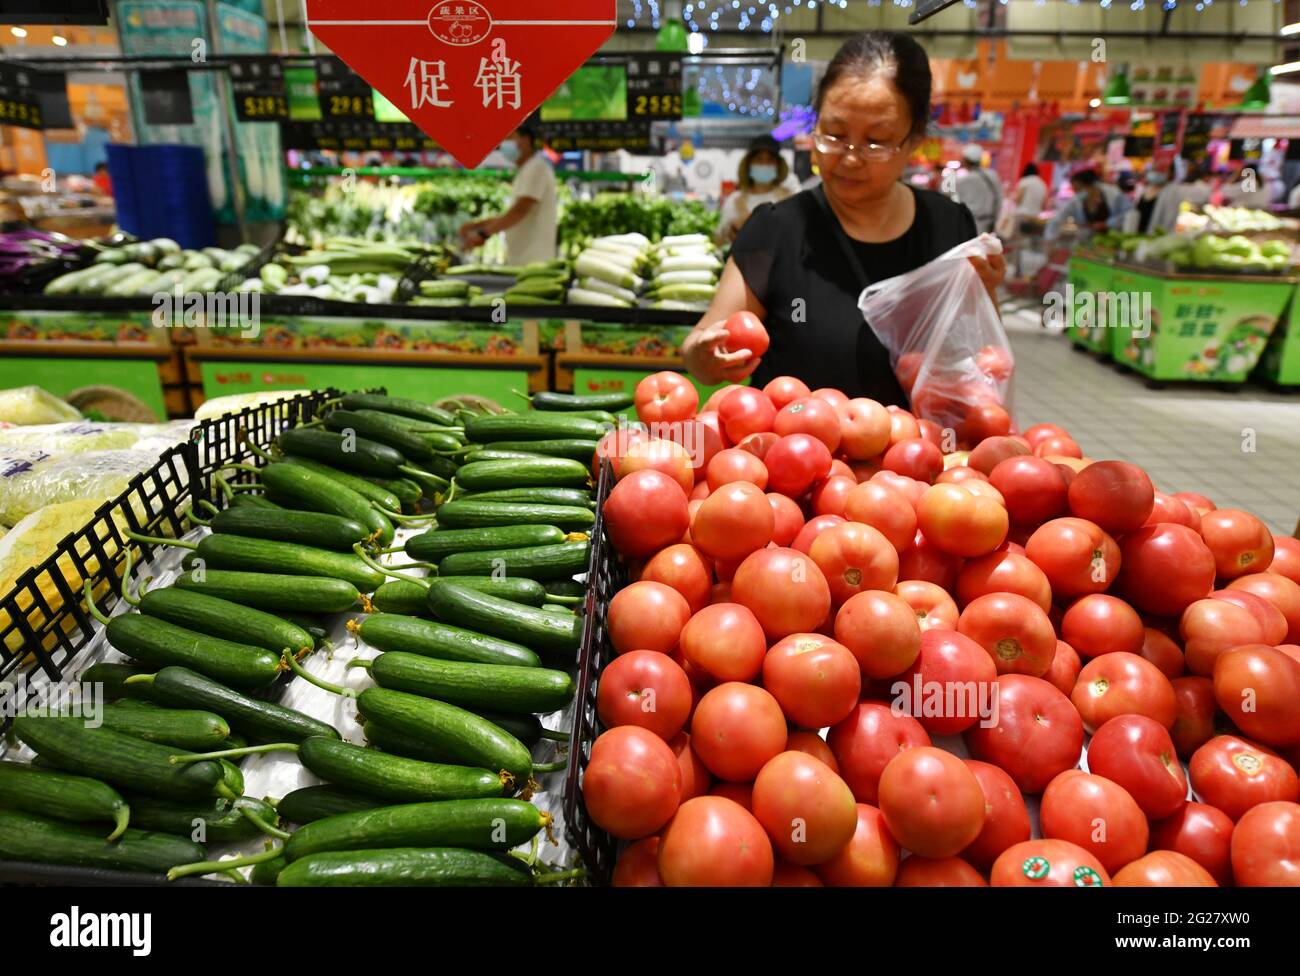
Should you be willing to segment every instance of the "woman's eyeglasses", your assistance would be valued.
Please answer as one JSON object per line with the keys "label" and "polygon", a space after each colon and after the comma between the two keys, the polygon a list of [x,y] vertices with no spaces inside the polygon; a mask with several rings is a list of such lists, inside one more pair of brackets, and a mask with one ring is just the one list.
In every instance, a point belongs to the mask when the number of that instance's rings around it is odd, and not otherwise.
{"label": "woman's eyeglasses", "polygon": [[891,159],[902,151],[906,141],[896,146],[871,142],[855,145],[842,138],[817,132],[813,132],[813,141],[818,151],[827,156],[844,156],[853,151],[862,159],[874,162],[884,162]]}

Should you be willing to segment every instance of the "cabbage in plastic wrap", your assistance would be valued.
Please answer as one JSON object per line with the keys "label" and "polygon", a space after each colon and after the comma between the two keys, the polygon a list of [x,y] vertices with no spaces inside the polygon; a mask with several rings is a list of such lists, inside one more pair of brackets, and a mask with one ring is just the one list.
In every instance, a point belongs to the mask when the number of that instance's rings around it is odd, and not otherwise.
{"label": "cabbage in plastic wrap", "polygon": [[65,423],[82,419],[80,411],[36,385],[0,390],[0,422],[23,426],[28,425]]}

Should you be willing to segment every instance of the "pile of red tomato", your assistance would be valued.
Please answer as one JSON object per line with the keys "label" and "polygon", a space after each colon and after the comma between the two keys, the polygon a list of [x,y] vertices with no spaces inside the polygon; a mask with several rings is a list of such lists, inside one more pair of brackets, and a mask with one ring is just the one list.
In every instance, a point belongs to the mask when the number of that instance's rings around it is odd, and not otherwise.
{"label": "pile of red tomato", "polygon": [[1300,885],[1300,540],[1273,536],[1256,517],[1191,493],[1165,494],[1133,463],[1088,459],[1067,431],[1050,423],[954,445],[952,434],[906,411],[781,377],[761,389],[727,386],[702,405],[688,380],[668,371],[645,378],[636,390],[640,429],[611,431],[596,454],[611,461],[618,479],[603,508],[608,537],[628,567],[630,582],[607,607],[614,657],[598,677],[599,735],[581,784],[589,817],[626,844],[614,875],[615,885]]}

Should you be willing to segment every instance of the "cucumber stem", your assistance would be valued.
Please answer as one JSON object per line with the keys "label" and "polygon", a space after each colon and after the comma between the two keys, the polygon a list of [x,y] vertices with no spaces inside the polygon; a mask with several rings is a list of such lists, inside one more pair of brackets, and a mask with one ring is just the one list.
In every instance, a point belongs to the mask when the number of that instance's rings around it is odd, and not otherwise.
{"label": "cucumber stem", "polygon": [[[204,519],[197,516],[192,507],[186,514],[186,518],[194,524],[206,527],[210,526],[210,520]],[[212,507],[214,512],[219,511],[204,499],[200,499],[198,503],[200,505],[207,504]]]}
{"label": "cucumber stem", "polygon": [[104,625],[109,624],[109,618],[100,611],[93,598],[93,585],[92,580],[87,579],[84,585],[83,590],[84,596],[88,610],[94,619]]}
{"label": "cucumber stem", "polygon": [[148,536],[128,530],[125,534],[131,539],[139,543],[162,547],[173,546],[197,551],[198,543]]}
{"label": "cucumber stem", "polygon": [[218,474],[213,474],[213,483],[218,487],[218,489],[226,499],[228,503],[234,500],[234,494],[228,482]]}
{"label": "cucumber stem", "polygon": [[356,667],[363,668],[368,670],[372,667],[372,663],[370,660],[362,659],[354,659],[345,666],[350,669]]}
{"label": "cucumber stem", "polygon": [[151,685],[156,678],[156,674],[140,674],[130,676],[123,681],[123,684],[132,684]]}
{"label": "cucumber stem", "polygon": [[132,606],[138,606],[140,602],[138,598],[132,598],[129,585],[130,577],[133,566],[134,557],[132,548],[127,547],[125,556],[125,560],[120,589],[122,599]]}
{"label": "cucumber stem", "polygon": [[275,463],[275,458],[266,451],[250,441],[245,440],[244,445],[253,455],[262,459],[270,463]]}
{"label": "cucumber stem", "polygon": [[381,513],[396,522],[404,524],[408,523],[413,524],[424,524],[433,520],[437,517],[432,514],[417,516],[409,516],[389,509],[381,505],[377,502],[372,502],[373,507]]}
{"label": "cucumber stem", "polygon": [[114,816],[115,822],[115,829],[106,839],[110,842],[116,841],[124,832],[127,829],[130,817],[130,811],[129,806],[124,805],[116,811]]}
{"label": "cucumber stem", "polygon": [[420,479],[433,480],[436,482],[445,482],[448,480],[437,475],[410,465],[401,465],[397,468],[404,473]]}
{"label": "cucumber stem", "polygon": [[290,669],[296,674],[315,686],[332,693],[346,697],[356,697],[356,691],[330,683],[306,671],[294,657],[294,655],[286,653],[282,659],[288,663]]}
{"label": "cucumber stem", "polygon": [[223,466],[222,470],[237,470],[256,474],[260,474],[261,468],[241,462],[230,462]]}
{"label": "cucumber stem", "polygon": [[451,501],[454,499],[458,486],[457,481],[453,478],[450,483],[449,488],[443,500],[443,504]]}
{"label": "cucumber stem", "polygon": [[568,764],[568,760],[558,761],[546,764],[534,764],[531,770],[535,773],[548,773],[562,770],[566,768]]}
{"label": "cucumber stem", "polygon": [[558,742],[563,742],[567,743],[571,741],[571,735],[562,731],[556,730],[551,730],[543,728],[540,733],[542,738]]}
{"label": "cucumber stem", "polygon": [[530,403],[530,405],[532,401],[532,397],[516,389],[512,388],[510,392],[515,395]]}
{"label": "cucumber stem", "polygon": [[154,579],[154,576],[148,576],[137,586],[137,597],[143,597],[147,593]]}
{"label": "cucumber stem", "polygon": [[261,753],[277,751],[291,751],[296,753],[299,747],[299,743],[287,742],[280,742],[218,751],[207,753],[192,753],[173,755],[168,758],[172,765],[183,765],[203,761],[225,758],[232,758]]}
{"label": "cucumber stem", "polygon": [[397,546],[388,548],[378,549],[373,551],[373,555],[383,555],[401,552],[405,552],[405,546]]}
{"label": "cucumber stem", "polygon": [[290,834],[268,823],[249,807],[235,804],[240,813],[263,833],[269,836],[283,840],[287,840]]}
{"label": "cucumber stem", "polygon": [[242,492],[254,492],[261,491],[263,487],[260,483],[240,483],[232,486],[232,491],[237,493]]}
{"label": "cucumber stem", "polygon": [[534,876],[534,884],[549,884],[563,881],[576,880],[586,877],[587,873],[586,869],[579,868],[567,871],[551,872],[544,874]]}
{"label": "cucumber stem", "polygon": [[283,853],[283,845],[274,847],[260,854],[246,856],[230,859],[195,862],[174,867],[167,873],[168,881],[196,874],[205,874],[217,872],[223,873],[234,868],[254,865],[275,859]]}
{"label": "cucumber stem", "polygon": [[359,556],[367,566],[389,577],[419,584],[427,588],[430,586],[427,580],[390,569],[374,560],[364,551],[362,543],[356,543],[353,548],[354,553]]}

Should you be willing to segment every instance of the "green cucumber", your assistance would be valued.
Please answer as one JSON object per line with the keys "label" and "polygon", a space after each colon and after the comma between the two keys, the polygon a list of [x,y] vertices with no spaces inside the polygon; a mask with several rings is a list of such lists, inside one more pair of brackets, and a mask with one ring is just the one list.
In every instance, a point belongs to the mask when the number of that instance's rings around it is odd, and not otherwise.
{"label": "green cucumber", "polygon": [[307,458],[286,455],[279,463],[286,464],[316,473],[348,488],[370,501],[390,510],[396,511],[404,499],[390,486],[401,479],[381,479],[360,476]]}
{"label": "green cucumber", "polygon": [[483,575],[495,572],[544,581],[567,578],[586,570],[590,556],[590,541],[583,541],[510,550],[487,550],[455,553],[444,557],[438,564],[439,577],[450,577],[466,575]]}
{"label": "green cucumber", "polygon": [[63,822],[12,810],[0,810],[0,859],[61,865],[163,873],[175,865],[200,861],[205,855],[204,849],[188,840],[164,834],[129,829],[113,842],[105,840],[99,828]]}
{"label": "green cucumber", "polygon": [[314,649],[315,643],[313,635],[303,628],[272,614],[200,592],[169,586],[148,590],[140,599],[139,612],[210,636],[243,642],[278,654],[287,649],[298,651],[303,648]]}
{"label": "green cucumber", "polygon": [[188,751],[200,751],[217,748],[230,734],[230,727],[221,716],[203,710],[154,707],[143,708],[122,704],[109,703],[103,707],[102,718],[105,727],[148,741],[176,747]]}
{"label": "green cucumber", "polygon": [[[532,606],[540,606],[546,597],[546,591],[542,584],[534,580],[522,577],[459,576],[445,580],[435,577],[429,579],[429,587],[450,584],[465,586],[515,602]],[[424,604],[419,612],[426,614],[431,612],[427,602],[427,590]]]}
{"label": "green cucumber", "polygon": [[[567,532],[586,532],[594,526],[595,513],[586,506],[553,505],[527,502],[487,501],[471,498],[446,502],[437,508],[436,515],[440,529],[465,529],[498,526],[554,526]],[[513,543],[505,542],[489,548],[521,548],[532,545],[542,545],[564,542],[565,538],[562,532],[560,537]]]}
{"label": "green cucumber", "polygon": [[400,651],[420,656],[471,663],[510,665],[528,668],[540,665],[540,660],[534,652],[522,645],[459,627],[420,618],[395,614],[380,613],[367,616],[358,627],[358,636],[368,644],[382,651]]}
{"label": "green cucumber", "polygon": [[128,825],[131,812],[124,798],[110,786],[96,779],[50,770],[37,769],[25,763],[0,761],[0,807],[72,821],[87,822],[104,822],[115,826],[108,839],[115,840]]}
{"label": "green cucumber", "polygon": [[270,464],[260,470],[260,476],[273,500],[290,508],[305,509],[350,518],[361,523],[384,545],[390,544],[394,532],[392,524],[376,509],[370,498],[337,479],[305,465],[285,462]]}
{"label": "green cucumber", "polygon": [[102,691],[104,701],[131,700],[140,700],[162,704],[161,700],[156,697],[148,685],[126,684],[128,678],[138,675],[151,673],[151,669],[141,665],[121,663],[97,662],[86,669],[78,679],[82,684],[97,685]]}
{"label": "green cucumber", "polygon": [[230,502],[230,509],[259,509],[271,511],[286,511],[283,507],[273,502],[263,494],[256,494],[248,492],[239,492]]}
{"label": "green cucumber", "polygon": [[434,449],[432,445],[400,423],[391,421],[381,413],[371,413],[342,410],[333,410],[324,417],[324,425],[327,430],[343,434],[350,433],[358,438],[387,446],[397,451],[407,460],[423,461],[434,457]]}
{"label": "green cucumber", "polygon": [[351,553],[353,545],[365,540],[370,532],[364,525],[356,520],[326,513],[245,508],[228,508],[213,517],[209,526],[214,533],[305,545],[337,552]]}
{"label": "green cucumber", "polygon": [[12,723],[13,732],[20,740],[64,771],[103,780],[117,786],[163,798],[190,799],[213,796],[222,782],[222,769],[218,762],[202,761],[187,765],[172,764],[169,759],[177,753],[174,748],[144,741],[108,728],[88,728],[79,718],[18,716]]}
{"label": "green cucumber", "polygon": [[349,582],[360,592],[370,593],[385,581],[386,576],[368,565],[353,552],[341,553],[299,544],[233,535],[209,534],[199,542],[194,554],[210,567],[218,569],[330,578]]}
{"label": "green cucumber", "polygon": [[485,444],[501,441],[540,441],[564,438],[577,438],[599,441],[608,431],[607,427],[596,421],[580,417],[569,417],[561,413],[530,412],[522,414],[479,415],[465,424],[466,437],[471,442]]}
{"label": "green cucumber", "polygon": [[457,435],[450,433],[429,431],[417,433],[417,437],[434,452],[451,453],[459,452],[464,446],[462,442]]}
{"label": "green cucumber", "polygon": [[474,850],[506,850],[527,842],[551,822],[551,818],[528,802],[504,797],[397,805],[328,817],[300,827],[285,843],[284,856],[290,864],[302,858],[326,851],[376,850],[406,847],[436,847],[452,845]]}
{"label": "green cucumber", "polygon": [[291,708],[249,697],[191,670],[181,667],[166,667],[157,672],[149,682],[133,683],[127,687],[147,687],[158,699],[179,707],[201,708],[221,715],[234,730],[259,741],[299,741],[310,736],[338,737],[339,733],[330,725]]}
{"label": "green cucumber", "polygon": [[280,655],[262,648],[196,633],[163,620],[137,613],[114,616],[104,630],[110,646],[135,660],[157,667],[172,665],[188,666],[212,678],[240,687],[262,687],[274,681],[280,670]]}
{"label": "green cucumber", "polygon": [[483,461],[470,463],[460,467],[455,476],[458,485],[469,491],[519,487],[555,487],[584,488],[590,484],[590,475],[586,466],[579,462],[564,458],[539,457],[530,459]]}
{"label": "green cucumber", "polygon": [[233,762],[226,758],[220,758],[218,761],[222,769],[222,783],[227,794],[237,797],[243,795],[245,788],[245,782],[243,774],[239,767]]}
{"label": "green cucumber", "polygon": [[357,697],[358,710],[365,719],[415,738],[464,762],[507,773],[515,784],[522,787],[532,775],[532,762],[528,747],[508,732],[470,710],[417,695],[380,687],[364,689]]}
{"label": "green cucumber", "polygon": [[533,395],[530,399],[532,408],[537,411],[558,412],[597,410],[618,412],[632,406],[634,402],[634,395],[625,393],[615,393],[580,395],[544,391]]}
{"label": "green cucumber", "polygon": [[321,785],[300,788],[285,795],[277,805],[276,810],[285,821],[297,824],[304,824],[340,814],[372,809],[382,804],[374,799],[340,790],[334,787]]}
{"label": "green cucumber", "polygon": [[372,608],[382,614],[392,614],[412,616],[428,613],[426,599],[427,587],[419,583],[395,579],[381,585],[370,597]]}
{"label": "green cucumber", "polygon": [[379,488],[391,493],[403,507],[417,505],[424,493],[420,485],[410,478],[389,479],[367,478],[363,479]]}
{"label": "green cucumber", "polygon": [[320,429],[292,428],[282,432],[277,441],[283,453],[306,458],[359,474],[390,478],[401,477],[409,461],[402,453],[387,445],[366,438]]}
{"label": "green cucumber", "polygon": [[522,451],[549,456],[568,458],[587,464],[591,463],[598,445],[598,441],[578,438],[567,438],[526,441],[506,441],[494,442],[488,445],[488,450],[505,451]]}
{"label": "green cucumber", "polygon": [[548,596],[556,598],[583,600],[587,594],[587,584],[572,579],[547,581],[546,588]]}
{"label": "green cucumber", "polygon": [[366,409],[395,414],[444,426],[455,426],[457,422],[454,414],[433,405],[410,399],[371,394],[351,393],[342,398],[341,405],[347,410],[357,410]]}
{"label": "green cucumber", "polygon": [[563,708],[573,698],[573,681],[566,672],[548,668],[474,663],[436,659],[404,652],[385,652],[373,659],[368,671],[380,687],[417,694],[468,709],[493,708],[510,713],[545,713]]}
{"label": "green cucumber", "polygon": [[580,643],[582,628],[581,618],[577,616],[566,618],[561,615],[523,605],[451,583],[430,589],[429,604],[436,617],[451,624],[510,640],[541,650],[575,653]]}
{"label": "green cucumber", "polygon": [[534,884],[529,869],[518,859],[478,851],[447,848],[395,848],[382,850],[322,852],[289,864],[277,877],[277,886],[336,887],[395,886],[502,887],[507,886],[522,887]]}
{"label": "green cucumber", "polygon": [[319,647],[329,641],[332,630],[328,614],[317,614],[298,612],[279,612],[274,615],[309,633]]}
{"label": "green cucumber", "polygon": [[328,782],[346,789],[394,802],[417,802],[446,799],[463,799],[503,795],[507,781],[500,774],[484,768],[430,763],[387,754],[335,739],[309,737],[299,744],[298,758],[306,768]]}
{"label": "green cucumber", "polygon": [[599,409],[590,409],[588,410],[570,410],[564,411],[566,416],[583,418],[607,425],[612,429],[619,424],[619,417],[607,410]]}
{"label": "green cucumber", "polygon": [[418,738],[372,721],[366,721],[363,725],[364,734],[368,744],[385,752],[420,760],[437,763],[449,763],[453,764],[457,761],[455,756]]}
{"label": "green cucumber", "polygon": [[541,453],[516,450],[501,450],[489,447],[475,449],[466,453],[462,459],[462,464],[474,464],[489,461],[511,461],[532,460],[548,456]]}
{"label": "green cucumber", "polygon": [[214,596],[258,609],[272,611],[300,611],[312,613],[335,613],[347,610],[357,602],[360,594],[352,584],[338,579],[238,571],[208,570],[202,573],[192,570],[179,574],[174,585],[181,588]]}
{"label": "green cucumber", "polygon": [[482,501],[533,503],[581,507],[592,507],[594,503],[590,492],[583,489],[555,488],[511,488],[469,493],[457,496],[460,499]]}
{"label": "green cucumber", "polygon": [[260,861],[254,865],[249,876],[249,881],[255,886],[273,886],[277,884],[279,875],[288,864],[282,855],[267,861]]}
{"label": "green cucumber", "polygon": [[[560,528],[540,521],[534,524],[517,522],[496,524],[485,528],[475,527],[452,527],[457,514],[463,510],[469,516],[480,509],[453,509],[453,523],[442,529],[442,512],[449,506],[459,506],[459,502],[444,503],[438,510],[439,528],[414,535],[407,539],[404,547],[406,554],[417,560],[435,562],[452,553],[493,549],[511,549],[564,543],[567,534]],[[515,503],[490,503],[495,505]]]}
{"label": "green cucumber", "polygon": [[277,820],[277,811],[267,803],[254,798],[241,796],[234,801],[221,800],[205,804],[189,804],[166,801],[134,795],[131,799],[132,823],[137,828],[193,838],[198,831],[203,843],[235,843],[263,836],[262,830],[241,811],[246,809],[264,822],[273,826]]}

